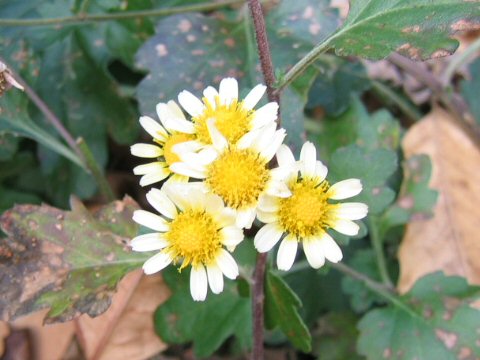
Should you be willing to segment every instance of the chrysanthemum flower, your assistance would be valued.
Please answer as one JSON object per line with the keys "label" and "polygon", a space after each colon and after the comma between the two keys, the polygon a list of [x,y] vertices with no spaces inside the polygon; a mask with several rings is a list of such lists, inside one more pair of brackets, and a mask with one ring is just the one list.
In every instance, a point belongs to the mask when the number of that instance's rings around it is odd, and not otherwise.
{"label": "chrysanthemum flower", "polygon": [[216,126],[219,131],[225,138],[229,144],[234,144],[244,135],[248,132],[262,127],[277,120],[278,104],[275,102],[271,102],[256,110],[254,108],[265,92],[266,88],[264,85],[256,85],[241,102],[238,98],[238,82],[233,78],[225,78],[220,82],[219,91],[210,86],[204,89],[202,101],[188,91],[184,91],[179,94],[178,99],[181,105],[191,117],[194,124],[197,141],[202,144],[211,144],[212,142],[208,129],[207,120],[213,118],[216,120]]}
{"label": "chrysanthemum flower", "polygon": [[146,186],[163,180],[171,175],[170,180],[187,182],[188,178],[174,173],[171,169],[171,165],[179,160],[177,153],[173,151],[173,147],[180,143],[188,143],[191,150],[196,150],[196,143],[193,142],[195,129],[192,123],[186,119],[180,107],[172,100],[167,103],[159,103],[156,108],[158,116],[162,125],[150,117],[144,116],[140,117],[139,121],[143,128],[152,136],[154,144],[149,144],[139,143],[131,146],[131,153],[135,156],[145,158],[156,159],[153,162],[137,166],[133,169],[135,175],[143,175],[140,180],[140,186]]}
{"label": "chrysanthemum flower", "polygon": [[237,226],[243,228],[250,228],[254,220],[259,197],[263,194],[269,194],[281,197],[289,196],[290,192],[285,184],[284,179],[289,169],[279,168],[273,171],[269,168],[268,164],[275,154],[285,137],[284,129],[276,130],[276,124],[272,123],[266,126],[248,133],[238,140],[237,145],[229,145],[228,141],[216,127],[215,119],[208,119],[207,124],[213,143],[197,153],[183,154],[182,161],[172,165],[172,169],[176,172],[192,178],[203,179],[201,185],[205,192],[211,192],[219,196],[224,202],[226,206],[236,211],[237,221]]}
{"label": "chrysanthemum flower", "polygon": [[332,262],[339,262],[342,258],[342,252],[340,248],[328,233],[327,229],[331,228],[345,235],[354,236],[359,232],[359,226],[351,220],[363,219],[367,214],[368,208],[364,203],[339,203],[334,201],[352,197],[360,193],[363,188],[359,179],[350,179],[341,181],[331,186],[325,179],[327,174],[327,169],[321,162],[316,160],[316,149],[312,143],[306,142],[302,148],[299,162],[295,162],[293,154],[286,146],[282,146],[277,153],[277,158],[279,165],[288,168],[295,168],[288,177],[286,181],[292,196],[284,199],[267,194],[260,199],[257,214],[258,219],[266,224],[259,230],[254,239],[254,244],[257,250],[262,253],[270,250],[283,237],[277,255],[277,267],[282,270],[289,270],[294,262],[298,246],[301,241],[308,262],[314,268],[319,268],[324,265],[326,259]]}
{"label": "chrysanthemum flower", "polygon": [[235,226],[235,220],[234,213],[225,207],[219,197],[212,194],[205,194],[193,184],[184,184],[166,183],[161,190],[151,189],[147,195],[147,200],[162,216],[143,210],[134,211],[133,220],[157,232],[138,236],[131,240],[131,246],[134,251],[152,251],[159,250],[159,252],[144,263],[143,268],[146,274],[155,273],[163,269],[171,263],[180,263],[180,270],[191,265],[190,282],[191,295],[195,301],[203,301],[206,297],[209,284],[212,293],[219,294],[224,288],[223,275],[234,280],[238,275],[238,267],[234,259],[226,249],[232,251],[244,238],[242,230]]}

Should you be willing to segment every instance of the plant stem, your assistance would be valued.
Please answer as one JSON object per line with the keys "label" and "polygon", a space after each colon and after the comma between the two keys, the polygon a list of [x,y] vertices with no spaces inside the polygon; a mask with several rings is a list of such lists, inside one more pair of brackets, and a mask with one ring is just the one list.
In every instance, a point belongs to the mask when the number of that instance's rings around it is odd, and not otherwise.
{"label": "plant stem", "polygon": [[367,276],[342,263],[330,263],[330,266],[343,273],[355,279],[364,283],[369,289],[383,297],[391,303],[396,306],[403,310],[413,317],[420,319],[424,322],[424,319],[412,309],[403,301],[399,298],[392,288],[389,288],[384,285],[373,280]]}
{"label": "plant stem", "polygon": [[118,20],[132,19],[142,17],[153,17],[164,16],[188,12],[200,12],[213,10],[231,5],[242,4],[245,0],[225,0],[218,2],[207,2],[203,3],[159,9],[136,11],[131,11],[103,14],[95,14],[89,15],[84,13],[80,13],[75,16],[52,18],[26,19],[0,19],[0,26],[39,26],[54,25],[77,24]]}
{"label": "plant stem", "polygon": [[390,288],[393,288],[393,284],[390,278],[387,268],[386,261],[383,249],[382,239],[380,238],[378,228],[376,222],[377,220],[372,214],[368,220],[368,224],[369,232],[372,243],[376,257],[377,264],[379,273],[384,285]]}
{"label": "plant stem", "polygon": [[[263,360],[264,356],[263,342],[264,336],[264,288],[267,253],[258,253],[254,274],[252,301],[253,346],[252,357],[253,360]],[[277,102],[280,106],[280,93],[275,91],[274,86],[276,80],[266,31],[265,21],[261,5],[259,0],[249,0],[249,6],[254,25],[258,52],[262,71],[267,89],[268,100]],[[278,126],[280,127],[281,121],[279,116],[278,121]]]}
{"label": "plant stem", "polygon": [[79,148],[82,153],[85,160],[86,165],[95,179],[99,187],[101,193],[102,193],[108,202],[113,201],[116,199],[114,194],[101,168],[96,161],[90,149],[86,143],[83,138],[78,138],[77,143]]}
{"label": "plant stem", "polygon": [[114,199],[113,193],[108,183],[101,172],[100,167],[94,158],[86,144],[82,139],[78,144],[60,120],[49,107],[25,81],[20,75],[1,58],[0,61],[5,64],[19,84],[23,86],[25,93],[30,99],[44,115],[47,121],[56,129],[59,134],[78,157],[80,163],[85,170],[92,174],[97,182],[100,190],[105,196],[108,199]]}
{"label": "plant stem", "polygon": [[[249,4],[255,30],[258,52],[262,71],[267,89],[267,94],[270,101],[276,101],[280,106],[280,95],[278,91],[275,91],[274,85],[276,81],[274,71],[266,30],[264,17],[261,5],[259,0],[249,0]],[[280,120],[278,125],[280,127]]]}
{"label": "plant stem", "polygon": [[451,57],[451,60],[444,73],[442,77],[443,84],[448,87],[455,73],[458,69],[461,66],[476,54],[480,48],[480,38],[479,38],[469,45],[467,49],[466,49],[461,53],[456,54]]}

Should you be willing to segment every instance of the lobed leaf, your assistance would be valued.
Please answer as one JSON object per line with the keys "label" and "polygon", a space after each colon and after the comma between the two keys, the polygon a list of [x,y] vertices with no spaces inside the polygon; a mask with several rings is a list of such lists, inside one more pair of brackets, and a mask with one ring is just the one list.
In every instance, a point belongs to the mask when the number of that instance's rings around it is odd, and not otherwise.
{"label": "lobed leaf", "polygon": [[93,215],[76,199],[72,199],[72,211],[65,211],[45,205],[18,205],[4,213],[0,219],[1,229],[7,234],[7,238],[0,240],[0,280],[2,295],[0,302],[0,313],[3,320],[13,319],[19,316],[44,308],[49,308],[45,321],[49,323],[69,320],[84,313],[94,316],[101,314],[108,308],[117,283],[128,272],[141,266],[146,256],[130,252],[126,246],[128,239],[136,235],[137,226],[131,219],[133,211],[138,208],[136,203],[128,197],[121,201],[117,201],[105,206]]}

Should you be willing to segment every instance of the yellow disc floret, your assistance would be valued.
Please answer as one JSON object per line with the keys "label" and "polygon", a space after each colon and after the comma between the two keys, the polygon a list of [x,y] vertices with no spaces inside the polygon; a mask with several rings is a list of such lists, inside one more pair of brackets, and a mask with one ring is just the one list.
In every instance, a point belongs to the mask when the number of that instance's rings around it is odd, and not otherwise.
{"label": "yellow disc floret", "polygon": [[222,246],[221,241],[221,237],[218,231],[219,226],[213,218],[204,211],[190,209],[178,215],[170,224],[170,230],[164,234],[170,245],[167,250],[176,261],[182,257],[183,261],[180,270],[190,264],[194,266],[201,264],[207,265],[213,262]]}
{"label": "yellow disc floret", "polygon": [[265,190],[267,183],[270,178],[269,170],[267,166],[267,162],[256,153],[246,149],[242,150],[231,148],[222,153],[215,161],[210,164],[207,170],[206,184],[212,191],[223,199],[226,205],[232,208],[237,209],[245,208],[255,206],[261,193]]}
{"label": "yellow disc floret", "polygon": [[319,235],[329,227],[331,211],[336,205],[328,203],[329,196],[326,194],[329,187],[328,182],[324,181],[320,184],[314,179],[303,178],[298,181],[296,179],[288,185],[293,195],[288,198],[280,199],[278,214],[280,226],[287,232],[293,234],[298,238],[303,238],[315,235]]}
{"label": "yellow disc floret", "polygon": [[174,133],[167,139],[163,145],[163,147],[165,162],[169,165],[181,161],[177,154],[173,152],[172,147],[177,144],[188,141],[193,140],[193,136],[188,134],[180,133]]}
{"label": "yellow disc floret", "polygon": [[244,135],[251,130],[251,119],[254,112],[251,110],[244,109],[242,102],[234,100],[228,105],[221,104],[219,96],[215,97],[215,108],[206,98],[202,98],[206,108],[200,116],[192,118],[195,125],[198,140],[206,144],[210,144],[212,143],[207,126],[207,120],[211,118],[215,119],[215,125],[219,131],[227,140],[230,144],[234,144]]}

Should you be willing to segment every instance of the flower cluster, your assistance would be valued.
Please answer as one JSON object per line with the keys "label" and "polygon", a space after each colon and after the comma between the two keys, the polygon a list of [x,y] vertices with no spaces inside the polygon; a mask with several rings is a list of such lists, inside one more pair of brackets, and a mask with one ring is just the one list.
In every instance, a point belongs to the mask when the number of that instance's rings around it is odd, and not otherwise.
{"label": "flower cluster", "polygon": [[[160,190],[153,187],[147,195],[147,200],[160,215],[142,210],[134,212],[134,220],[156,232],[138,236],[130,242],[134,251],[159,251],[142,266],[147,274],[158,272],[170,264],[178,264],[180,270],[190,265],[190,287],[193,300],[204,301],[209,287],[214,294],[223,291],[223,276],[234,280],[238,275],[238,267],[231,253],[244,238],[243,229],[250,229],[255,219],[264,224],[255,235],[254,246],[260,252],[268,252],[281,240],[277,255],[277,267],[282,270],[289,270],[295,261],[298,245],[302,244],[308,262],[314,268],[320,268],[327,260],[338,263],[342,258],[342,251],[326,230],[331,229],[350,236],[358,234],[359,226],[352,221],[366,217],[367,205],[360,203],[340,203],[336,201],[355,196],[361,192],[362,186],[358,179],[349,179],[331,185],[326,181],[327,169],[318,159],[313,143],[306,142],[301,149],[300,159],[296,161],[290,149],[283,143],[286,133],[284,129],[277,129],[278,103],[271,102],[257,109],[255,107],[265,93],[266,87],[258,84],[242,101],[238,97],[238,84],[234,78],[226,78],[221,81],[218,89],[206,87],[201,100],[186,90],[178,95],[179,106],[173,101],[158,104],[156,109],[160,123],[144,115],[139,122],[152,138],[154,144],[136,144],[131,147],[132,155],[153,160],[134,168],[134,174],[141,175],[140,184],[145,186],[166,180]],[[273,169],[269,165],[275,156],[278,165]]]}

